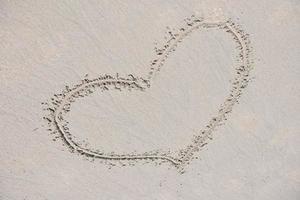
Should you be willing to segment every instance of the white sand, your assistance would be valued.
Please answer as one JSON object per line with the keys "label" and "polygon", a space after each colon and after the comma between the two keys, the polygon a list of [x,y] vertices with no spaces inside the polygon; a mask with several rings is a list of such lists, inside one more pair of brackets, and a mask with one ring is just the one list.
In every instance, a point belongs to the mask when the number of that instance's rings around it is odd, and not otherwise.
{"label": "white sand", "polygon": [[[260,0],[178,1],[131,1],[55,1],[45,0],[12,1],[0,0],[0,132],[1,136],[0,155],[0,200],[88,199],[123,200],[144,199],[148,200],[223,199],[295,200],[300,198],[300,116],[299,90],[300,78],[300,3],[296,0]],[[194,14],[211,22],[218,22],[230,18],[242,27],[250,36],[254,62],[251,81],[225,123],[212,133],[213,139],[197,154],[198,158],[185,168],[185,173],[181,174],[168,162],[157,167],[153,161],[148,164],[138,163],[134,166],[114,167],[110,169],[97,158],[92,163],[82,156],[70,152],[60,139],[54,141],[43,118],[45,114],[41,102],[47,101],[56,93],[60,93],[65,86],[77,84],[88,74],[91,79],[107,74],[125,76],[132,73],[138,76],[145,76],[149,71],[149,63],[155,56],[153,43],[164,44],[166,26],[178,28],[183,24],[183,19]],[[97,92],[72,104],[71,112],[66,114],[71,134],[79,141],[87,140],[90,146],[108,153],[113,151],[118,154],[141,153],[158,149],[162,151],[171,150],[174,155],[191,142],[192,136],[201,130],[215,114],[228,95],[234,75],[235,56],[238,52],[231,37],[223,31],[199,30],[186,38],[168,58],[161,70],[154,78],[150,88],[145,91],[109,91],[105,93]]]}

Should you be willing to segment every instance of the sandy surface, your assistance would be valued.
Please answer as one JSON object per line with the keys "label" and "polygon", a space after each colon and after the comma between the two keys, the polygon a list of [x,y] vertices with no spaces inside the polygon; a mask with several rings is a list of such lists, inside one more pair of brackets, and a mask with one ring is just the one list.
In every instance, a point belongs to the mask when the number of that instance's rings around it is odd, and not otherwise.
{"label": "sandy surface", "polygon": [[[239,0],[151,1],[60,1],[42,0],[12,1],[0,0],[0,200],[90,199],[125,200],[141,199],[150,200],[222,199],[295,200],[300,198],[300,116],[300,94],[299,90],[300,78],[300,3],[296,0],[261,0],[243,1]],[[105,79],[106,83],[120,80],[115,77],[126,77],[129,86],[112,85],[107,92],[102,84],[98,90],[71,103],[70,112],[49,114],[49,106],[41,103],[56,101],[54,94],[61,94],[66,86],[72,87],[77,84],[90,84],[83,81],[95,79],[106,74],[112,75],[114,79]],[[244,62],[242,58],[237,59],[237,55],[248,46],[239,49],[234,38],[226,32],[232,21],[242,29],[250,41],[251,55],[246,87],[239,85],[243,92],[233,98],[235,102],[227,115],[221,115],[220,106],[226,103],[234,85],[238,66]],[[154,70],[149,80],[150,88],[142,84],[140,79],[132,82],[128,74],[147,79],[151,70],[151,62],[158,58],[154,48],[166,44],[170,31],[174,33],[182,27],[189,28],[185,19],[194,16],[208,23],[223,23],[221,28],[200,28],[185,36],[184,30],[174,41],[182,36],[183,40],[170,50],[159,71]],[[59,129],[60,124],[70,136],[70,141],[80,145],[71,149]],[[187,147],[191,144],[194,148],[203,144],[203,148],[189,156],[179,156],[181,151],[191,152]],[[190,158],[182,166],[183,174],[181,169],[181,158]],[[200,142],[193,140],[195,136],[203,136]],[[215,123],[205,131],[201,133],[210,122]],[[74,98],[73,93],[69,99],[62,99],[67,103]],[[147,155],[152,159],[134,159]],[[113,160],[121,156],[127,156],[125,160]]]}

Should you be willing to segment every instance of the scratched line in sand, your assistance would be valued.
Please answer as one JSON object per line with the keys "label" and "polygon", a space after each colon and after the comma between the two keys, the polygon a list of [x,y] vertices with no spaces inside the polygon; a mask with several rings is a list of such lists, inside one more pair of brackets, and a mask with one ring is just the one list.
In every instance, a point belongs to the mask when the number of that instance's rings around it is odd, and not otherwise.
{"label": "scratched line in sand", "polygon": [[[150,67],[149,71],[145,77],[137,77],[130,73],[127,77],[120,77],[117,72],[116,75],[106,75],[93,79],[85,78],[79,83],[71,87],[67,86],[61,93],[56,94],[47,102],[41,103],[45,106],[44,110],[47,110],[47,114],[44,118],[49,126],[48,130],[56,136],[53,140],[60,138],[69,149],[72,152],[80,154],[92,159],[99,159],[110,166],[114,166],[119,163],[123,166],[127,164],[134,165],[134,161],[143,160],[160,162],[169,162],[183,173],[185,167],[189,164],[191,160],[196,158],[195,153],[208,144],[208,141],[212,139],[212,134],[218,126],[223,125],[227,119],[227,115],[232,111],[233,107],[238,101],[247,85],[250,80],[250,73],[253,65],[250,54],[251,50],[249,36],[236,24],[229,19],[226,21],[215,23],[206,21],[202,18],[197,18],[193,16],[185,19],[185,24],[176,31],[168,31],[168,36],[166,41],[161,48],[155,47],[156,58],[151,61]],[[85,97],[100,89],[102,92],[110,90],[133,90],[144,91],[151,87],[152,80],[158,73],[171,53],[175,51],[177,46],[188,36],[197,30],[206,29],[221,30],[231,35],[239,52],[237,56],[238,62],[235,68],[235,77],[230,92],[224,102],[219,107],[217,115],[208,121],[205,127],[192,137],[189,145],[179,151],[177,156],[171,156],[169,151],[163,153],[158,150],[156,151],[127,154],[106,153],[98,149],[87,148],[86,145],[74,141],[68,127],[69,122],[64,119],[64,115],[71,110],[71,105],[79,98]]]}

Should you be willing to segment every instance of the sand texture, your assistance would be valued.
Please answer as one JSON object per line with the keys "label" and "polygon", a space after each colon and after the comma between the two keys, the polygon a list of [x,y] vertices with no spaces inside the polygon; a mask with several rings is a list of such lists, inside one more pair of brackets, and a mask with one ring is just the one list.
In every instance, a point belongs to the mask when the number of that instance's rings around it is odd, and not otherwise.
{"label": "sand texture", "polygon": [[251,0],[191,0],[111,1],[95,0],[89,1],[69,0],[16,1],[0,0],[0,200],[79,200],[83,199],[126,200],[184,200],[188,199],[229,200],[278,200],[286,199],[295,200],[300,198],[300,55],[300,2],[296,0]]}

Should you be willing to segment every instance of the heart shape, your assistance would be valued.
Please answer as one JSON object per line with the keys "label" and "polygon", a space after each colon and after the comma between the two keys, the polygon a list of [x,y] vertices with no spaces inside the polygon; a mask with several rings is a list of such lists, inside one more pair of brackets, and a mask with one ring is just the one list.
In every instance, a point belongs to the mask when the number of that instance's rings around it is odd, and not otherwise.
{"label": "heart shape", "polygon": [[[106,75],[93,79],[84,78],[79,84],[72,87],[67,87],[60,93],[54,95],[50,102],[41,103],[46,106],[45,110],[50,111],[48,115],[44,117],[50,127],[49,130],[51,133],[56,134],[56,138],[61,138],[71,151],[89,157],[101,159],[107,161],[119,161],[126,162],[134,160],[153,160],[167,161],[178,168],[182,173],[185,166],[189,163],[191,159],[195,158],[194,154],[206,145],[212,138],[212,132],[226,120],[226,116],[231,112],[233,107],[238,101],[242,93],[242,90],[247,86],[250,79],[249,74],[252,68],[252,64],[249,57],[250,53],[248,34],[246,34],[234,23],[230,20],[223,22],[209,22],[193,16],[185,20],[186,24],[175,33],[169,30],[169,37],[162,48],[156,48],[156,54],[157,58],[152,61],[148,74],[144,77],[137,77],[130,73],[127,77],[120,77],[118,73],[114,76],[110,75]],[[232,83],[232,88],[228,96],[220,107],[216,116],[209,120],[205,127],[195,135],[190,144],[181,150],[177,156],[171,156],[171,152],[166,152],[162,153],[161,151],[126,154],[122,155],[113,153],[107,153],[89,148],[75,141],[66,121],[64,117],[70,110],[72,105],[78,98],[82,98],[90,95],[98,89],[102,91],[113,90],[133,90],[144,91],[151,86],[152,79],[160,71],[171,52],[175,51],[177,46],[186,37],[198,29],[220,29],[232,35],[239,51],[238,58],[239,65],[235,69],[236,71],[234,80]]]}

